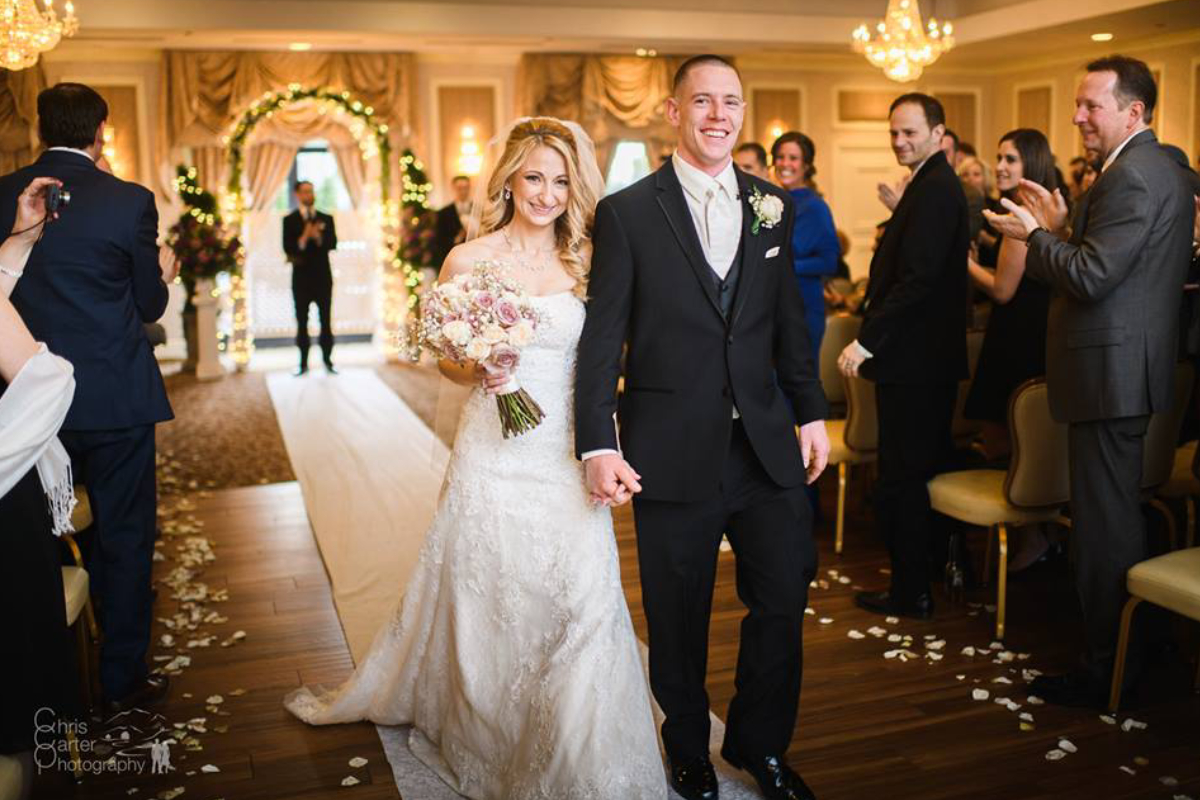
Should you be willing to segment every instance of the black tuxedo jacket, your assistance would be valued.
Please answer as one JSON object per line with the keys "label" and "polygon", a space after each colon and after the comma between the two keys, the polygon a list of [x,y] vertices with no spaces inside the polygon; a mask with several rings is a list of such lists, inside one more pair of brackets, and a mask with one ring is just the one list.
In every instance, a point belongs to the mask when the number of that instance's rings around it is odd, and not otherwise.
{"label": "black tuxedo jacket", "polygon": [[1170,407],[1178,340],[1179,304],[1190,259],[1194,216],[1193,189],[1186,174],[1147,129],[1133,137],[1077,205],[1070,240],[1066,243],[1043,231],[1030,236],[1025,272],[1053,289],[1047,335],[1047,385],[1052,415],[1061,422],[1079,422],[1143,415]]}
{"label": "black tuxedo jacket", "polygon": [[962,184],[942,153],[936,153],[916,172],[896,207],[871,262],[863,322],[857,340],[874,356],[861,366],[862,376],[883,383],[921,383],[954,382],[968,377],[966,342],[968,273],[966,267],[970,239],[968,206]]}
{"label": "black tuxedo jacket", "polygon": [[[593,449],[618,448],[614,411],[619,418],[621,450],[642,479],[642,499],[692,502],[716,493],[730,441],[734,402],[755,452],[770,478],[784,488],[802,485],[805,477],[794,425],[825,418],[827,406],[812,356],[801,297],[792,270],[793,203],[785,193],[764,181],[737,172],[743,212],[741,274],[729,320],[722,315],[713,272],[705,257],[678,178],[670,161],[654,174],[601,201],[597,208],[587,316],[579,347],[575,396],[577,457]],[[750,233],[755,216],[748,200],[752,189],[782,199],[786,214],[779,224]],[[618,406],[617,387],[625,345],[625,389]]]}
{"label": "black tuxedo jacket", "polygon": [[161,278],[156,242],[158,218],[153,194],[145,188],[104,173],[86,156],[65,151],[46,151],[34,164],[0,178],[0,231],[12,230],[17,198],[34,177],[47,176],[60,179],[72,198],[57,220],[47,224],[14,291],[11,301],[37,340],[45,342],[51,351],[73,363],[77,391],[64,423],[63,430],[115,430],[160,422],[173,417],[159,368],[142,324],[160,319],[167,305],[169,291]]}
{"label": "black tuxedo jacket", "polygon": [[283,218],[283,249],[293,267],[293,281],[314,280],[331,280],[329,252],[337,248],[337,239],[333,216],[319,211],[315,211],[316,218],[325,224],[320,243],[310,238],[302,249],[297,243],[304,229],[304,221],[298,208]]}
{"label": "black tuxedo jacket", "polygon": [[455,204],[451,203],[437,211],[436,218],[434,264],[440,268],[451,249],[455,246],[457,237],[462,230],[462,224]]}

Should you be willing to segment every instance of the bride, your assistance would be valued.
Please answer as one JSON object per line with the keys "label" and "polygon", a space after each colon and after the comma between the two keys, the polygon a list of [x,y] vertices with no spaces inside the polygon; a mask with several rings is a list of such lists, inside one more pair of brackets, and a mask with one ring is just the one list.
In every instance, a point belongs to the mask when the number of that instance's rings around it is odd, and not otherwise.
{"label": "bride", "polygon": [[445,281],[483,261],[498,265],[523,285],[542,317],[533,341],[523,352],[515,375],[547,414],[540,426],[512,439],[504,439],[492,394],[508,377],[441,361],[440,368],[449,379],[475,387],[463,410],[439,505],[412,576],[393,618],[378,634],[364,662],[344,685],[331,692],[305,688],[287,696],[286,707],[309,724],[367,720],[386,725],[413,724],[409,748],[459,793],[472,798],[599,798],[618,800],[666,797],[666,784],[640,654],[623,594],[609,508],[589,502],[581,464],[574,459],[572,405],[576,348],[584,320],[592,219],[602,185],[591,141],[577,124],[532,117],[513,124],[485,188],[480,236],[451,250],[439,279]]}

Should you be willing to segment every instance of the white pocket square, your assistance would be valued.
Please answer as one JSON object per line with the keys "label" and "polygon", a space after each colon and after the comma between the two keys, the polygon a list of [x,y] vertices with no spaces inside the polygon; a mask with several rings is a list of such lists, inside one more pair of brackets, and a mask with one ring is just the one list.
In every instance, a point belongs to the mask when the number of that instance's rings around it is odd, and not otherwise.
{"label": "white pocket square", "polygon": [[764,257],[765,258],[771,258],[779,254],[780,247],[778,246],[768,249]]}

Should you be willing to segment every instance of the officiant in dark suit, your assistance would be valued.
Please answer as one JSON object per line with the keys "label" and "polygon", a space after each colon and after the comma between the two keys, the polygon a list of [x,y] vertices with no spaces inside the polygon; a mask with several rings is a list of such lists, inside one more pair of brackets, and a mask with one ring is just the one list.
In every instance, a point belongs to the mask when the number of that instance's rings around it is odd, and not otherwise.
{"label": "officiant in dark suit", "polygon": [[434,266],[440,269],[451,248],[464,241],[468,222],[472,211],[471,192],[471,179],[465,175],[456,175],[451,182],[454,194],[454,201],[437,211],[436,220]]}
{"label": "officiant in dark suit", "polygon": [[329,253],[338,246],[333,216],[315,209],[315,193],[311,181],[298,181],[294,188],[298,207],[283,219],[283,248],[292,267],[292,286],[297,324],[296,343],[300,352],[297,376],[308,372],[308,359],[311,342],[308,330],[308,320],[311,305],[315,303],[320,323],[319,343],[327,372],[335,373],[332,358],[334,339],[332,330],[331,307],[333,282]]}
{"label": "officiant in dark suit", "polygon": [[933,614],[930,579],[935,524],[926,484],[950,458],[952,447],[951,429],[958,384],[968,374],[966,340],[967,255],[970,241],[968,207],[963,188],[941,145],[946,119],[941,103],[929,95],[914,93],[899,96],[890,107],[890,135],[897,162],[913,171],[872,259],[860,335],[839,355],[839,369],[850,376],[859,374],[875,382],[878,420],[879,480],[875,490],[876,521],[891,558],[891,581],[887,591],[859,592],[855,602],[862,608],[880,614],[927,618]]}
{"label": "officiant in dark suit", "polygon": [[[987,216],[1000,233],[1029,242],[1025,274],[1053,289],[1047,332],[1047,390],[1052,416],[1068,426],[1073,558],[1077,588],[1083,612],[1086,650],[1079,668],[1065,674],[1040,676],[1030,685],[1033,692],[1054,704],[1103,708],[1110,683],[1128,569],[1148,557],[1145,522],[1141,510],[1141,482],[1145,438],[1151,414],[1170,409],[1178,344],[1179,305],[1190,257],[1195,207],[1188,175],[1158,143],[1151,126],[1158,92],[1147,64],[1128,57],[1112,56],[1091,62],[1077,92],[1074,123],[1080,130],[1085,148],[1100,154],[1100,175],[1078,205],[1068,232],[1066,207],[1060,195],[1021,181],[1021,207],[1004,200],[1011,214]],[[1130,683],[1140,668],[1137,648],[1132,648],[1125,680]]]}
{"label": "officiant in dark suit", "polygon": [[73,365],[77,390],[59,436],[87,490],[96,526],[87,564],[103,632],[100,660],[100,681],[109,711],[152,703],[167,691],[166,676],[149,676],[146,661],[152,622],[151,570],[156,530],[155,424],[173,418],[160,371],[142,325],[160,319],[168,303],[167,284],[176,277],[173,259],[160,264],[157,242],[158,217],[153,194],[144,187],[117,178],[97,168],[109,109],[100,94],[83,84],[61,83],[40,93],[37,102],[39,133],[46,150],[35,163],[0,179],[0,230],[11,230],[20,192],[37,176],[55,177],[72,196],[57,218],[46,223],[12,295],[12,302],[34,337]]}
{"label": "officiant in dark suit", "polygon": [[[824,468],[829,446],[823,423],[827,409],[804,319],[804,305],[791,267],[794,205],[782,190],[735,168],[731,154],[743,122],[745,104],[738,70],[723,58],[697,55],[678,68],[666,118],[678,131],[678,149],[657,172],[598,203],[586,320],[579,346],[575,395],[576,443],[592,496],[618,504],[633,494],[643,601],[648,623],[650,684],[665,715],[662,736],[675,792],[688,800],[715,800],[718,790],[709,752],[710,711],[705,688],[709,621],[719,545],[727,536],[737,557],[738,594],[750,609],[741,626],[736,693],[729,706],[722,755],[731,765],[748,770],[768,800],[811,800],[813,793],[785,760],[794,733],[802,671],[801,636],[808,585],[817,568],[810,507],[803,489]],[[625,389],[619,400],[616,392],[624,354]]]}

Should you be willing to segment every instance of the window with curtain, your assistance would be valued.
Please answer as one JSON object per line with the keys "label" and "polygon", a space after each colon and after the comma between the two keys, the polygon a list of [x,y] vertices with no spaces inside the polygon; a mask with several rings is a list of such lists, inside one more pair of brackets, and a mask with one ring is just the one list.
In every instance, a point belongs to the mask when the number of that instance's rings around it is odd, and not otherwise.
{"label": "window with curtain", "polygon": [[628,186],[650,174],[651,170],[648,151],[644,142],[633,140],[627,140],[616,143],[606,178],[605,195],[610,194]]}
{"label": "window with curtain", "polygon": [[271,206],[278,212],[285,215],[296,206],[292,187],[299,181],[308,181],[313,184],[316,196],[316,207],[328,213],[353,210],[353,204],[334,155],[325,140],[315,140],[305,144],[297,153],[287,180],[281,185]]}

